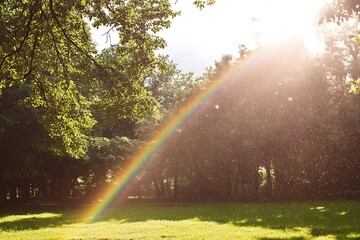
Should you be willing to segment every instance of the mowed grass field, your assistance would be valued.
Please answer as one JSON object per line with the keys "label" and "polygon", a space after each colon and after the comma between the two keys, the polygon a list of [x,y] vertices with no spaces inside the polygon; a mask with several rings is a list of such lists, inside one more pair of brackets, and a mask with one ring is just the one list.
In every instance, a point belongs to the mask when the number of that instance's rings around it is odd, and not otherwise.
{"label": "mowed grass field", "polygon": [[112,210],[105,216],[94,223],[84,223],[82,218],[86,209],[68,210],[57,212],[10,212],[0,214],[0,239],[103,239],[257,239],[261,240],[278,239],[290,239],[294,240],[309,239],[360,239],[360,201],[338,202],[286,203],[196,203],[174,204],[124,204]]}

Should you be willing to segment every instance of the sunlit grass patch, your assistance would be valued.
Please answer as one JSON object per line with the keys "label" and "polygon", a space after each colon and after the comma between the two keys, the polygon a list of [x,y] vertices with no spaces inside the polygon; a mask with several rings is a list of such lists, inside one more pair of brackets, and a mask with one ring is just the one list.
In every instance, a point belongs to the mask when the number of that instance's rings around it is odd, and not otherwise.
{"label": "sunlit grass patch", "polygon": [[[173,239],[251,239],[266,240],[285,239],[289,240],[326,239],[360,239],[360,204],[356,202],[330,202],[321,204],[317,203],[257,203],[247,204],[235,203],[175,204],[162,205],[158,204],[137,204],[123,205],[113,210],[105,217],[94,223],[88,224],[82,222],[80,218],[82,211],[65,211],[61,214],[55,213],[24,214],[10,215],[0,218],[0,239],[35,239],[63,239]],[[328,211],[318,211],[326,208]],[[320,206],[324,208],[317,209]]]}
{"label": "sunlit grass patch", "polygon": [[62,214],[55,213],[51,213],[45,212],[46,213],[42,213],[32,214],[32,213],[17,215],[11,215],[3,217],[0,217],[0,223],[11,222],[19,221],[29,219],[43,219],[52,218],[61,217]]}
{"label": "sunlit grass patch", "polygon": [[307,239],[310,237],[309,232],[305,229],[271,229],[263,227],[250,226],[244,227],[239,227],[229,224],[221,224],[216,222],[202,221],[195,219],[176,221],[162,220],[151,220],[143,222],[137,222],[125,223],[122,221],[109,221],[90,224],[76,224],[60,226],[52,229],[48,228],[28,231],[10,232],[1,236],[5,239],[32,239],[35,235],[41,239],[173,239],[263,239],[267,238],[276,239]]}
{"label": "sunlit grass patch", "polygon": [[351,233],[346,236],[346,237],[350,239],[360,239],[360,233],[355,234],[357,233]]}

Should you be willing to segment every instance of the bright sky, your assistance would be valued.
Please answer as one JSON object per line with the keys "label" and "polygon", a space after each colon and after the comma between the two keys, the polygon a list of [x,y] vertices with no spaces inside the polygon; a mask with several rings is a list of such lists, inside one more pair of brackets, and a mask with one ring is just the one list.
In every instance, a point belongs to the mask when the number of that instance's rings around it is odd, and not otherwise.
{"label": "bright sky", "polygon": [[160,33],[168,41],[168,46],[164,52],[170,55],[183,71],[193,71],[197,74],[201,74],[206,68],[213,64],[215,60],[219,60],[223,54],[237,54],[237,46],[240,44],[250,42],[252,33],[249,23],[251,19],[250,13],[254,12],[256,4],[259,0],[247,1],[252,3],[245,6],[238,5],[239,0],[218,0],[215,5],[207,7],[201,11],[194,6],[191,0],[178,0],[178,3],[174,5],[174,8],[182,12],[181,16],[173,20],[172,27]]}
{"label": "bright sky", "polygon": [[[191,71],[199,75],[208,67],[213,64],[215,60],[219,60],[223,54],[232,54],[238,56],[238,44],[247,44],[250,48],[255,46],[257,42],[273,41],[278,42],[292,35],[300,36],[306,40],[310,48],[314,51],[318,51],[322,47],[317,39],[312,25],[316,22],[315,15],[319,8],[326,0],[217,0],[215,5],[207,7],[201,11],[193,5],[193,0],[178,0],[173,9],[182,11],[181,16],[173,19],[171,28],[160,32],[161,36],[167,41],[168,47],[160,52],[168,55],[177,63],[179,68],[185,72]],[[100,34],[106,31],[103,29],[94,32],[94,36],[97,40],[99,49],[106,47],[109,43],[105,44],[106,38]],[[112,37],[112,43],[116,43],[116,37]],[[261,37],[255,38],[256,33],[260,33]],[[254,22],[254,17],[258,20]]]}

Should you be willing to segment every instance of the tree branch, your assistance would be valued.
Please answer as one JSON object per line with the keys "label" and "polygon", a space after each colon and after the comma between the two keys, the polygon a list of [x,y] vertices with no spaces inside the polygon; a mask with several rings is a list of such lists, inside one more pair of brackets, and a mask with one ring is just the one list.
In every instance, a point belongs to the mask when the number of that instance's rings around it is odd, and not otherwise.
{"label": "tree branch", "polygon": [[33,66],[33,62],[35,57],[35,51],[37,47],[38,37],[39,33],[37,30],[34,36],[34,39],[31,52],[30,55],[30,60],[28,72],[24,75],[26,81],[29,83],[33,80],[34,76],[33,78],[32,72],[34,68]]}
{"label": "tree branch", "polygon": [[101,64],[98,63],[89,53],[85,51],[72,39],[69,36],[66,31],[63,27],[59,20],[55,11],[53,7],[53,0],[50,0],[50,10],[51,14],[54,19],[56,23],[67,40],[77,49],[81,52],[94,63],[97,67],[102,68]]}
{"label": "tree branch", "polygon": [[6,59],[10,57],[20,51],[28,37],[30,33],[31,28],[31,24],[34,16],[35,14],[39,9],[38,4],[40,2],[36,1],[34,5],[31,7],[30,11],[30,15],[26,25],[26,30],[25,35],[21,42],[20,41],[20,45],[12,52],[3,57],[3,58],[0,63],[0,67],[1,69]]}

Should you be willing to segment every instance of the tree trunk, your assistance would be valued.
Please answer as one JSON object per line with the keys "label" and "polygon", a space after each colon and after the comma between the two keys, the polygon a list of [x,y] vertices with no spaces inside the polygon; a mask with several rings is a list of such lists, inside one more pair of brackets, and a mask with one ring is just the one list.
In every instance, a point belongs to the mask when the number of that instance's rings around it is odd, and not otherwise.
{"label": "tree trunk", "polygon": [[266,187],[267,185],[266,192],[266,198],[271,199],[273,195],[272,177],[271,174],[271,161],[267,161],[265,162],[266,176],[267,183]]}
{"label": "tree trunk", "polygon": [[235,200],[239,200],[243,197],[244,191],[244,186],[243,175],[240,174],[241,170],[241,168],[240,164],[238,164],[235,178],[234,190],[235,194]]}
{"label": "tree trunk", "polygon": [[174,199],[177,200],[179,196],[178,195],[178,175],[176,171],[174,178],[174,181],[173,194]]}
{"label": "tree trunk", "polygon": [[27,202],[29,201],[30,197],[30,185],[27,180],[23,180],[22,184],[21,185],[21,194],[22,202],[26,203]]}
{"label": "tree trunk", "polygon": [[259,185],[260,183],[259,178],[258,167],[254,167],[252,179],[252,184],[251,199],[254,200],[258,199]]}
{"label": "tree trunk", "polygon": [[153,177],[152,181],[154,186],[155,196],[156,198],[159,197],[160,193],[160,188],[155,178]]}
{"label": "tree trunk", "polygon": [[2,203],[6,201],[7,190],[7,186],[4,180],[0,178],[0,203]]}
{"label": "tree trunk", "polygon": [[179,170],[180,164],[179,160],[178,160],[174,162],[174,183],[173,192],[173,196],[175,200],[178,200],[180,196],[179,195]]}
{"label": "tree trunk", "polygon": [[237,169],[234,181],[234,196],[235,200],[238,200],[239,194],[239,175],[238,177],[239,173],[239,167],[237,167]]}
{"label": "tree trunk", "polygon": [[159,192],[161,197],[165,196],[165,185],[164,180],[161,176],[159,179],[160,185],[160,192]]}
{"label": "tree trunk", "polygon": [[281,171],[275,169],[275,195],[276,199],[280,200],[284,200],[286,198],[285,193],[285,184],[284,177]]}
{"label": "tree trunk", "polygon": [[225,174],[226,178],[225,176],[226,182],[226,187],[225,198],[223,199],[227,200],[231,200],[234,199],[234,195],[232,193],[232,186],[231,175],[232,175],[230,171],[231,170],[226,168]]}
{"label": "tree trunk", "polygon": [[15,202],[16,201],[16,197],[17,193],[16,195],[17,188],[15,182],[15,180],[13,180],[12,182],[11,180],[9,187],[10,185],[10,200],[11,202]]}

